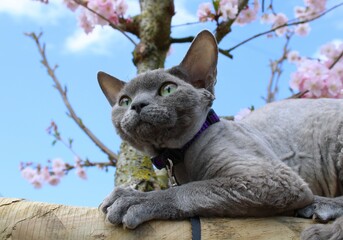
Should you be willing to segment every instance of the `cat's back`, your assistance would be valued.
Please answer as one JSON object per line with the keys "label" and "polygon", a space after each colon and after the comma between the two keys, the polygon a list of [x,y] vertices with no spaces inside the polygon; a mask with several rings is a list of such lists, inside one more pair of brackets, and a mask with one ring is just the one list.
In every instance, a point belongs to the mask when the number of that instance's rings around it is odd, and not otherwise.
{"label": "cat's back", "polygon": [[[331,173],[337,173],[336,169],[339,159],[343,157],[341,152],[343,149],[343,99],[291,99],[269,104],[255,111],[241,121],[257,130],[261,137],[265,139],[269,144],[278,157],[300,175],[307,182],[314,193],[327,196],[333,196],[337,194],[338,188],[334,183],[331,187],[322,186],[323,182],[337,183],[337,176]],[[331,172],[330,175],[325,173]]]}
{"label": "cat's back", "polygon": [[324,128],[340,127],[343,123],[343,99],[289,99],[269,104],[253,112],[244,119],[243,121],[263,131],[271,131],[276,130],[273,128],[280,128],[285,130],[308,129],[308,130],[317,128],[326,129]]}
{"label": "cat's back", "polygon": [[253,112],[241,121],[260,131],[264,135],[273,139],[272,141],[277,141],[277,139],[285,140],[310,141],[313,137],[328,136],[332,135],[336,137],[339,135],[343,135],[343,99],[290,99],[269,104]]}

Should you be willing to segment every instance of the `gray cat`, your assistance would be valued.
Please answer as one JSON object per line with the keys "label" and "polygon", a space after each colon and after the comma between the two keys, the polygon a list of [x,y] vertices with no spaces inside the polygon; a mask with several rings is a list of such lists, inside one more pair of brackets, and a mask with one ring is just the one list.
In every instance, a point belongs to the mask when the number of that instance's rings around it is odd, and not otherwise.
{"label": "gray cat", "polygon": [[[255,111],[242,120],[237,122],[219,119],[211,108],[214,97],[218,51],[216,40],[210,32],[202,31],[194,40],[183,61],[177,66],[167,70],[159,69],[139,75],[127,84],[103,72],[99,72],[98,79],[101,87],[112,107],[112,120],[121,138],[136,148],[152,156],[152,160],[158,168],[166,167],[172,174],[171,181],[175,178],[179,186],[160,191],[142,192],[127,188],[117,187],[103,202],[100,208],[106,215],[108,221],[114,224],[122,224],[131,230],[144,222],[154,219],[182,219],[195,216],[212,217],[260,217],[276,215],[297,211],[297,215],[326,221],[343,216],[343,197],[339,197],[343,191],[343,100],[325,99],[312,100],[306,99],[286,100],[270,104]],[[333,224],[323,225],[314,225],[303,232],[302,237],[308,239],[343,239],[343,218],[339,218]]]}

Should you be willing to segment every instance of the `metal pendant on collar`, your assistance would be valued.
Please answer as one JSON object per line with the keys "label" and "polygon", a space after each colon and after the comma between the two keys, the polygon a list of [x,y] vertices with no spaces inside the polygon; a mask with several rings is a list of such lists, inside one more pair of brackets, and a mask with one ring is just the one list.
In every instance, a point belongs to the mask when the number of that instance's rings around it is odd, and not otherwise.
{"label": "metal pendant on collar", "polygon": [[168,160],[169,164],[167,166],[166,164],[166,169],[168,176],[169,181],[169,185],[170,187],[174,187],[179,185],[174,176],[173,168],[174,164],[173,166],[173,161],[169,159]]}

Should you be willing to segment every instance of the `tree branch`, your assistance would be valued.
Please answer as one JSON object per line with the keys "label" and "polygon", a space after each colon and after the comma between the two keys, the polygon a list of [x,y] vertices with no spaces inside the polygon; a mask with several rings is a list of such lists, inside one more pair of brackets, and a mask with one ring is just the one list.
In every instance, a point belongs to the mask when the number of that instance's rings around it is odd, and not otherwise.
{"label": "tree branch", "polygon": [[192,42],[194,38],[194,36],[188,36],[190,37],[178,38],[170,38],[170,42],[171,44],[174,43],[185,43]]}
{"label": "tree branch", "polygon": [[228,52],[227,51],[220,48],[218,49],[219,51],[219,53],[223,54],[225,56],[231,58],[229,59],[233,59],[233,55]]}
{"label": "tree branch", "polygon": [[336,64],[343,56],[343,50],[340,54],[330,66],[329,69],[332,69]]}
{"label": "tree branch", "polygon": [[291,96],[285,99],[295,99],[303,97],[305,94],[309,92],[309,90],[307,90],[294,94]]}
{"label": "tree branch", "polygon": [[271,29],[267,31],[257,34],[245,40],[230,48],[226,50],[225,51],[229,53],[240,46],[254,39],[259,37],[273,32],[280,28],[292,26],[302,24],[313,21],[321,17],[339,7],[343,5],[343,1],[342,3],[338,4],[327,10],[323,12],[315,17],[310,19],[293,22],[294,21],[297,19],[293,20],[292,20],[287,23]]}
{"label": "tree branch", "polygon": [[288,50],[288,46],[290,42],[290,40],[293,35],[294,34],[289,34],[291,35],[286,36],[286,42],[283,48],[282,55],[279,59],[270,62],[271,72],[271,74],[269,82],[267,89],[267,97],[263,99],[268,103],[275,101],[275,97],[278,91],[278,85],[280,77],[282,73],[282,66],[283,62],[287,59]]}
{"label": "tree branch", "polygon": [[201,23],[200,21],[195,21],[197,22],[190,22],[176,25],[172,25],[171,28],[180,27],[186,26],[193,25]]}
{"label": "tree branch", "polygon": [[42,32],[38,35],[32,32],[33,33],[26,33],[26,35],[32,38],[35,42],[38,48],[40,54],[42,58],[41,63],[45,66],[47,70],[49,75],[52,79],[55,84],[54,87],[57,89],[61,96],[66,107],[67,107],[69,116],[73,119],[76,123],[97,146],[106,154],[107,154],[110,161],[114,166],[116,164],[115,163],[118,158],[118,156],[109,149],[90,131],[84,124],[81,119],[76,114],[69,101],[67,97],[67,90],[63,88],[56,76],[55,71],[57,67],[57,65],[53,68],[49,65],[45,52],[45,44],[42,45],[40,42],[40,37],[42,36]]}
{"label": "tree branch", "polygon": [[[231,32],[231,27],[234,22],[235,22],[236,18],[235,19],[231,19],[227,21],[224,21],[217,25],[215,36],[217,40],[218,43],[229,33]],[[239,16],[240,12],[246,7],[249,1],[250,0],[241,0],[238,7],[238,11],[237,16]]]}

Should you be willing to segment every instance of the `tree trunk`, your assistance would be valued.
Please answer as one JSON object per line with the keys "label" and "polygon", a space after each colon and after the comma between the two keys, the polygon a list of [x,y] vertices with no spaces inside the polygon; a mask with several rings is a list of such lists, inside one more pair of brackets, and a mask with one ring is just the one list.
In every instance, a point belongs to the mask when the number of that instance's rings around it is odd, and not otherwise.
{"label": "tree trunk", "polygon": [[[164,0],[160,1],[152,0],[140,0],[141,13],[138,18],[139,24],[139,35],[140,41],[133,53],[133,61],[137,68],[137,73],[142,73],[148,70],[163,68],[167,52],[170,46],[171,20],[174,13],[174,5],[172,0]],[[167,187],[166,177],[158,178],[153,168],[149,157],[145,156],[140,152],[131,147],[125,141],[121,145],[119,157],[116,170],[116,186],[130,186],[142,191],[148,191]],[[159,181],[159,179],[163,179],[163,181]]]}
{"label": "tree trunk", "polygon": [[[77,239],[89,240],[100,239],[114,240],[138,239],[142,240],[159,239],[172,240],[176,239],[181,240],[191,239],[191,226],[189,220],[177,221],[151,221],[144,224],[133,230],[126,230],[121,226],[115,226],[105,223],[103,215],[95,208],[66,206],[62,205],[34,202],[30,202],[20,199],[0,198],[0,239],[27,240],[41,240],[52,239],[56,240]],[[201,218],[201,237],[203,240],[218,239],[233,239],[276,240],[299,239],[300,232],[306,227],[311,224],[311,220],[289,217],[275,217],[271,218],[251,218],[241,219],[219,218]]]}

